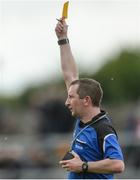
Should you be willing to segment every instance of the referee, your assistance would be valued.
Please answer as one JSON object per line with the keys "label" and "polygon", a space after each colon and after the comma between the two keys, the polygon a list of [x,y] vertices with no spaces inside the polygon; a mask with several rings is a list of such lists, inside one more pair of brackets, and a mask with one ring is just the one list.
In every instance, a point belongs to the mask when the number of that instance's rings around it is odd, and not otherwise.
{"label": "referee", "polygon": [[76,64],[70,47],[69,40],[67,34],[68,27],[64,19],[61,19],[57,24],[55,30],[56,34],[58,38],[58,43],[60,47],[61,62],[61,66],[64,79],[67,88],[68,96],[65,104],[68,107],[72,114],[76,119],[76,124],[74,132],[73,139],[71,146],[70,152],[64,159],[59,162],[62,167],[68,172],[68,179],[113,179],[113,173],[120,173],[124,171],[124,165],[122,152],[119,144],[117,134],[115,130],[112,125],[111,120],[107,113],[100,108],[103,92],[99,82],[92,79],[79,79]]}

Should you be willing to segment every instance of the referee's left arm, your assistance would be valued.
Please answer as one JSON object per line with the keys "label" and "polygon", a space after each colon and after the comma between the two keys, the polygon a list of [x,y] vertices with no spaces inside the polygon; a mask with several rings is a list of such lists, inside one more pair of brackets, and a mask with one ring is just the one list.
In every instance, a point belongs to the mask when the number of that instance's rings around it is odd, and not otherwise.
{"label": "referee's left arm", "polygon": [[124,170],[125,166],[123,161],[121,160],[111,159],[107,158],[109,159],[106,159],[98,161],[92,162],[88,162],[88,172],[95,173],[114,173],[112,174],[117,173],[122,173]]}

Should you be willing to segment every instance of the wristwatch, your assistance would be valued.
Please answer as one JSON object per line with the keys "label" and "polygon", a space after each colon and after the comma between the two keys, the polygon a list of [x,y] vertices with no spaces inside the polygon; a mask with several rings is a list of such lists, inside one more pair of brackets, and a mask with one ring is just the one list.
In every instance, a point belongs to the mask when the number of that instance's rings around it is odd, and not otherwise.
{"label": "wristwatch", "polygon": [[62,39],[58,40],[58,45],[62,45],[67,44],[69,43],[69,39],[67,38]]}
{"label": "wristwatch", "polygon": [[82,167],[82,172],[85,173],[88,171],[88,162],[83,162]]}

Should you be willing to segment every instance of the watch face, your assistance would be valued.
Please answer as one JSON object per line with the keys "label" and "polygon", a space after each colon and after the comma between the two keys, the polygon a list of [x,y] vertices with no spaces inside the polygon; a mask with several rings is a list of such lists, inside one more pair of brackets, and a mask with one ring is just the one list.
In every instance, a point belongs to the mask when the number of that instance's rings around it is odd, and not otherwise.
{"label": "watch face", "polygon": [[87,164],[85,162],[83,165],[83,169],[84,171],[87,167]]}
{"label": "watch face", "polygon": [[82,166],[83,173],[84,171],[85,173],[88,169],[88,165],[85,161]]}

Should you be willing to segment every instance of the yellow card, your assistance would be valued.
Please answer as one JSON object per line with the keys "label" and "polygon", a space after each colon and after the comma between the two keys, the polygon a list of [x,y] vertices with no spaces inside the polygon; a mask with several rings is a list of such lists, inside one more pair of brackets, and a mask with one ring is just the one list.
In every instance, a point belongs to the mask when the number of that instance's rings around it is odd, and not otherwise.
{"label": "yellow card", "polygon": [[68,1],[64,3],[63,8],[62,14],[62,18],[68,18],[68,9],[69,1]]}

